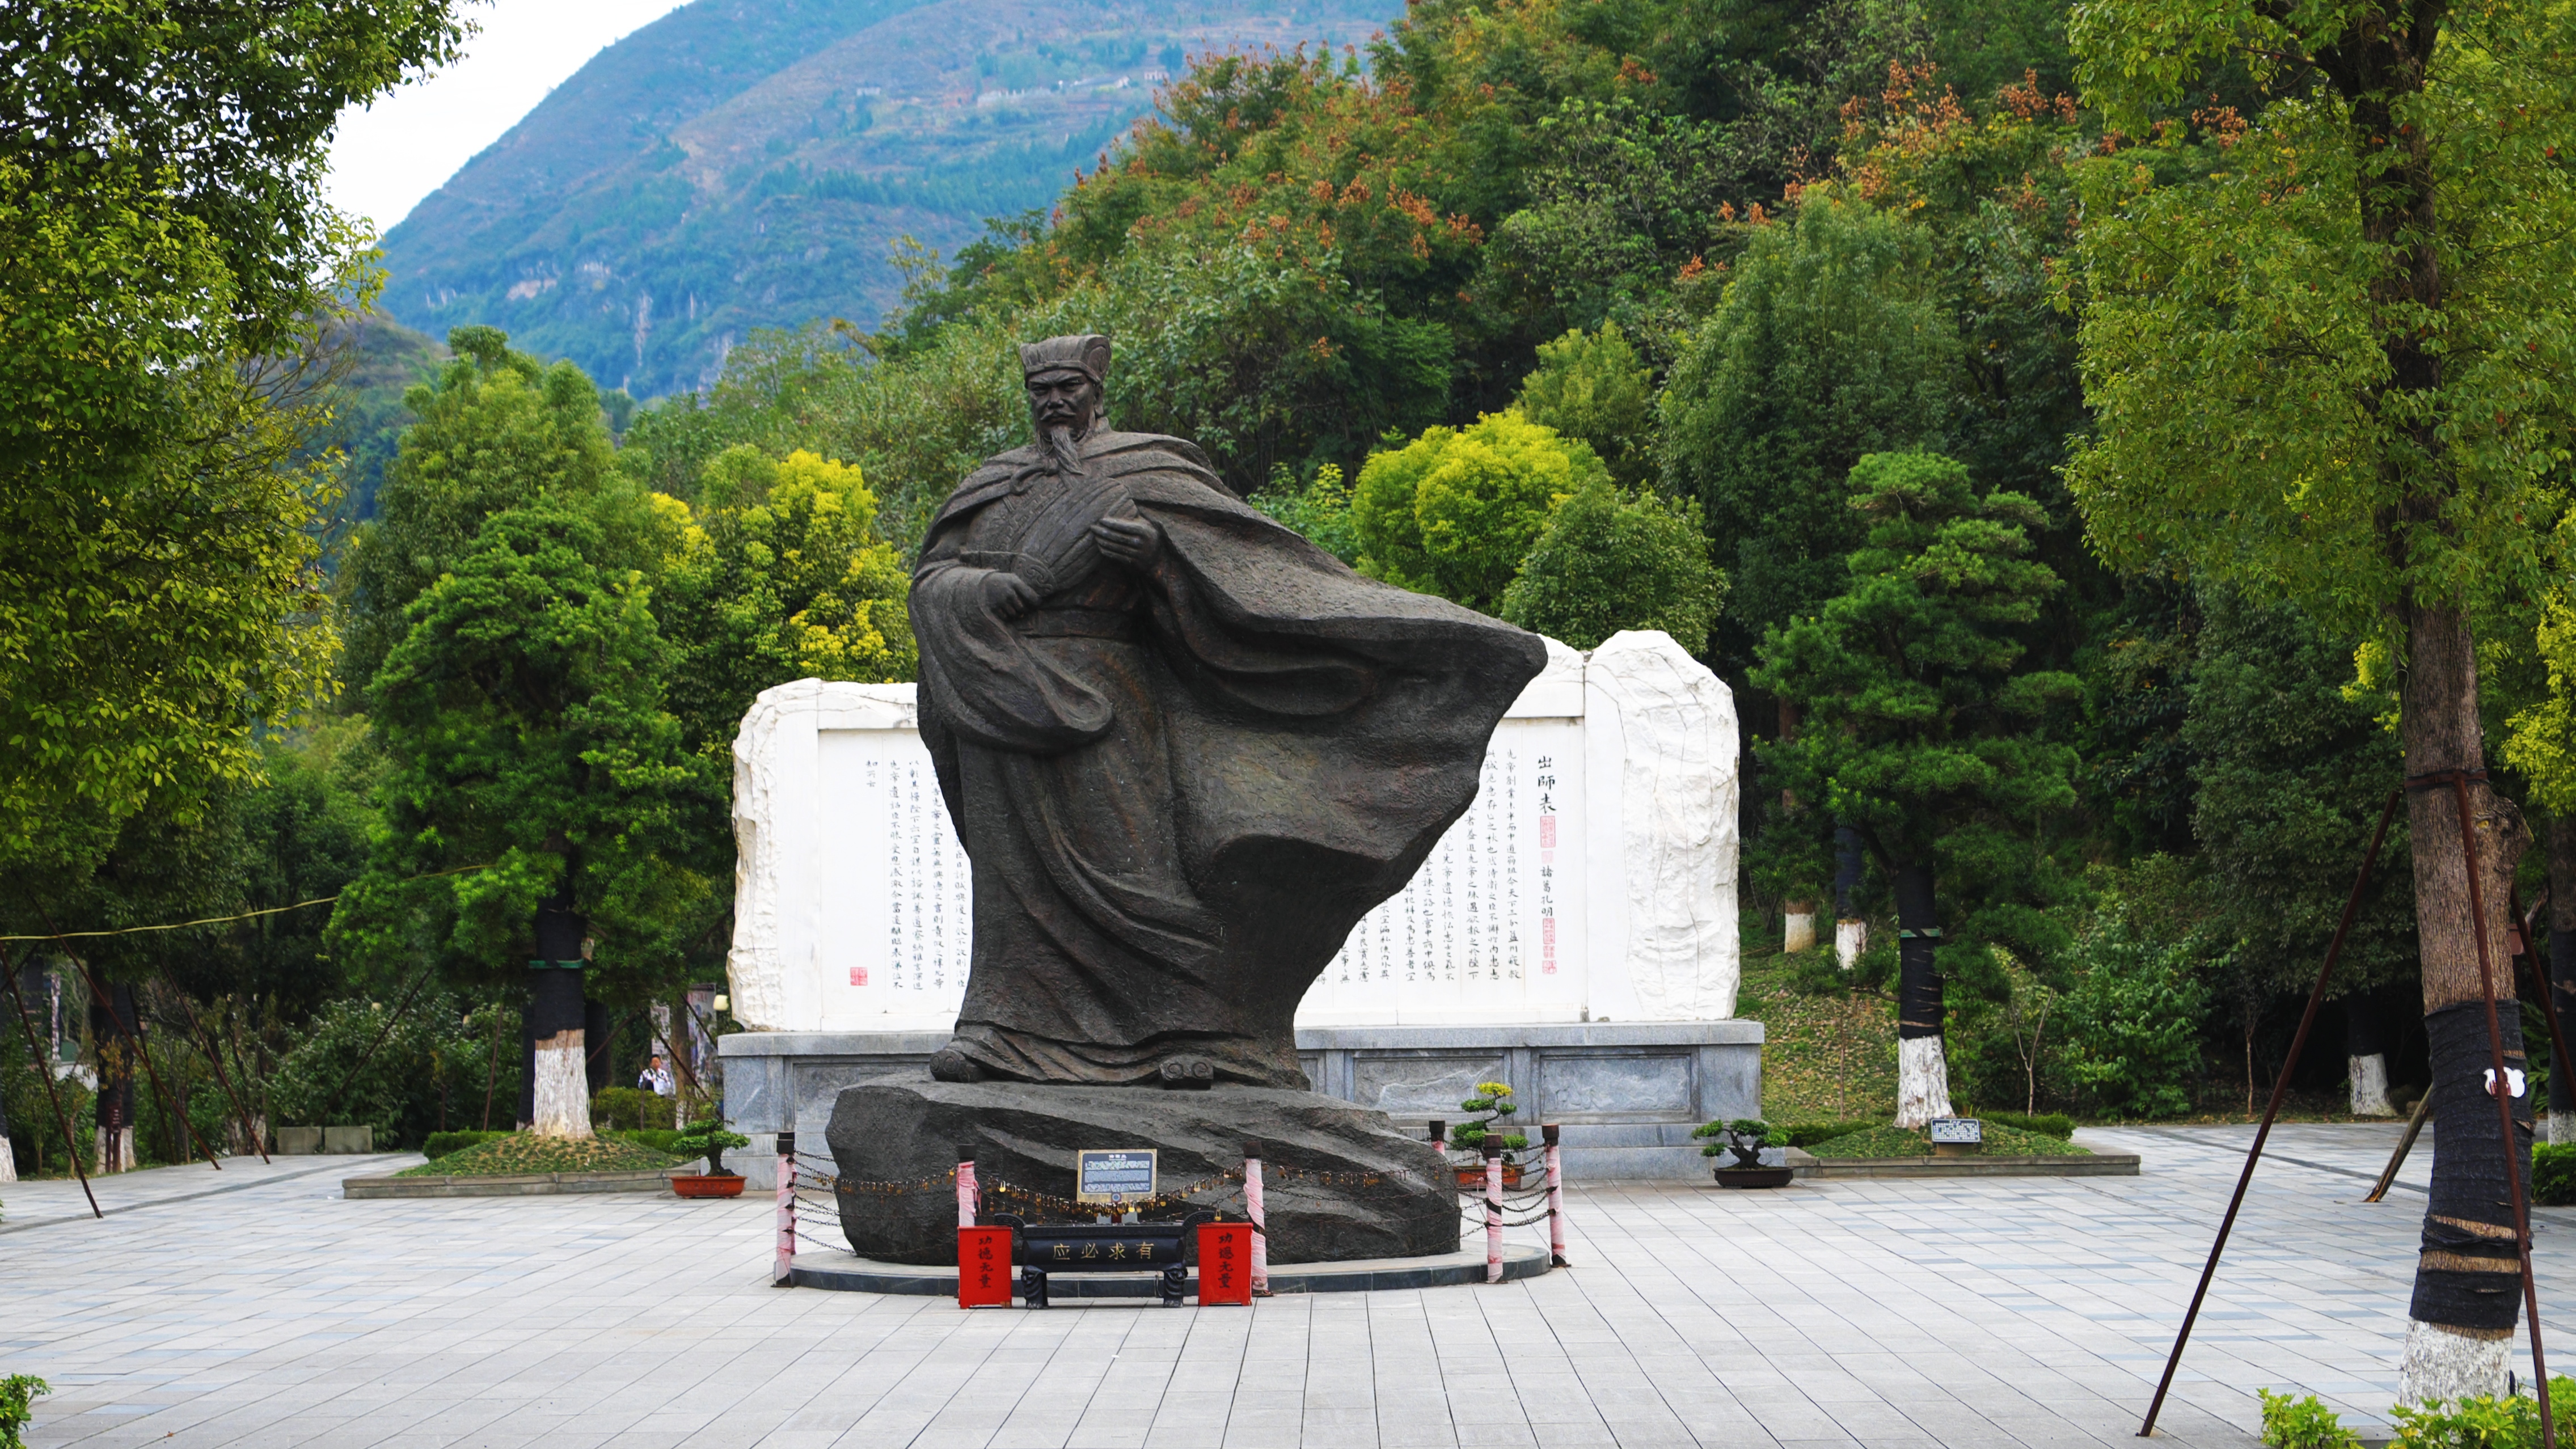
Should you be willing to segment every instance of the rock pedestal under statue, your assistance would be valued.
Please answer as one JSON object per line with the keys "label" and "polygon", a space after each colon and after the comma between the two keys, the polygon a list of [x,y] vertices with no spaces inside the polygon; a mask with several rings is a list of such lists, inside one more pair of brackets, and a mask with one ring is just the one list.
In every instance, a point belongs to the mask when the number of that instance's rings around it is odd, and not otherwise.
{"label": "rock pedestal under statue", "polygon": [[[1424,1140],[1401,1135],[1383,1114],[1311,1092],[1221,1084],[1205,1091],[937,1082],[919,1070],[843,1088],[838,1095],[826,1137],[841,1180],[840,1214],[852,1250],[865,1259],[908,1264],[954,1263],[957,1251],[955,1198],[945,1182],[963,1147],[972,1151],[979,1178],[1065,1199],[1074,1196],[1073,1154],[1086,1148],[1158,1150],[1159,1190],[1167,1195],[1199,1183],[1191,1200],[1242,1212],[1239,1172],[1247,1140],[1262,1144],[1270,1259],[1282,1263],[1421,1256],[1456,1251],[1460,1232],[1455,1186],[1441,1157]],[[986,1211],[1044,1216],[997,1194],[986,1198]]]}

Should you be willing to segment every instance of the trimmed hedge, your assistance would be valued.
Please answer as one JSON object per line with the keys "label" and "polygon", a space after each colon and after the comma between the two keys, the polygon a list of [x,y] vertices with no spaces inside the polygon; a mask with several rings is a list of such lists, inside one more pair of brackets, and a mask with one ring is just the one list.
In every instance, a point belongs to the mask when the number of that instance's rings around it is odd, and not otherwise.
{"label": "trimmed hedge", "polygon": [[1874,1120],[1844,1120],[1791,1125],[1785,1129],[1791,1147],[1807,1148],[1819,1143],[1865,1131],[1881,1124]]}
{"label": "trimmed hedge", "polygon": [[2064,1114],[2028,1114],[2008,1112],[1980,1112],[1975,1114],[1978,1120],[2008,1127],[2030,1134],[2064,1140],[2070,1138],[2075,1125],[2071,1117]]}
{"label": "trimmed hedge", "polygon": [[2538,1204],[2556,1206],[2576,1203],[2576,1144],[2541,1143],[2534,1146],[2531,1179],[2534,1199]]}
{"label": "trimmed hedge", "polygon": [[489,1131],[462,1130],[429,1133],[422,1150],[426,1158],[435,1161],[452,1153],[515,1134],[507,1131]]}

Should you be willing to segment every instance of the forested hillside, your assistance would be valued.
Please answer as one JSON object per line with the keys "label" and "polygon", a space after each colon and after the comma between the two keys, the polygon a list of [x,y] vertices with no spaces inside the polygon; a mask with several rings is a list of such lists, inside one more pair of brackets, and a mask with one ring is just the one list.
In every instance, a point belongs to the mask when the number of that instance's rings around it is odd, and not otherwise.
{"label": "forested hillside", "polygon": [[1102,0],[1050,7],[1015,0],[698,0],[603,52],[385,237],[386,308],[401,321],[437,335],[456,325],[497,325],[540,354],[573,359],[605,387],[645,397],[706,384],[752,329],[840,316],[871,327],[902,295],[899,238],[945,252],[980,233],[986,220],[1041,209],[1151,105],[1150,94],[1191,55],[1234,46],[1341,46],[1363,41],[1398,8],[1387,0]]}

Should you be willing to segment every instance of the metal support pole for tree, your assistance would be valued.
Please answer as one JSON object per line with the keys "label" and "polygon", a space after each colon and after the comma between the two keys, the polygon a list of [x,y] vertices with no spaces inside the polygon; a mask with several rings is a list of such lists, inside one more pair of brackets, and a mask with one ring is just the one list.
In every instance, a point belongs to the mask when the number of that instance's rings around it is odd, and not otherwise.
{"label": "metal support pole for tree", "polygon": [[270,1161],[258,1127],[247,1107],[246,1101],[233,1086],[223,1064],[214,1037],[205,1031],[189,994],[169,981],[165,972],[164,980],[181,1001],[189,1022],[192,1037],[205,1051],[219,1083],[239,1113],[246,1135],[265,1165]]}
{"label": "metal support pole for tree", "polygon": [[103,1215],[79,1158],[78,1141],[73,1135],[69,1116],[61,1102],[50,1054],[39,1046],[17,980],[18,965],[7,960],[5,950],[0,950],[0,972],[5,974],[12,1002],[31,1051],[31,1061],[44,1085],[60,1124],[71,1166],[97,1219]]}
{"label": "metal support pole for tree", "polygon": [[2160,1380],[2137,1437],[2150,1437],[2249,1186],[2264,1146],[2282,1104],[2295,1067],[2322,1004],[2331,974],[2374,868],[2401,792],[2390,792],[2351,893],[2327,949],[2324,960],[2284,1064],[2276,1076],[2274,1088]]}
{"label": "metal support pole for tree", "polygon": [[2432,778],[2447,777],[2456,799],[2491,1051],[2492,1071],[2489,1090],[2499,1112],[2507,1179],[2517,1238],[2517,1254],[2528,1319],[2543,1444],[2556,1444],[2532,1258],[2532,1242],[2522,1172],[2523,1157],[2518,1145],[2510,1105],[2513,1094],[2503,1057],[2498,1002],[2484,918],[2483,897],[2468,784],[2472,776],[2484,780],[2485,771],[2450,770]]}

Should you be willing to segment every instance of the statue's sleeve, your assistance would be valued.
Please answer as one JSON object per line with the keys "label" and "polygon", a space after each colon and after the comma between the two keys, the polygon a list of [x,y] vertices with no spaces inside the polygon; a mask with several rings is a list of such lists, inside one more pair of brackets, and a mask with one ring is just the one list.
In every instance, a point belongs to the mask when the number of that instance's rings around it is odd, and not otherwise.
{"label": "statue's sleeve", "polygon": [[995,570],[968,563],[964,558],[962,518],[943,518],[926,541],[910,594],[911,621],[920,649],[925,736],[935,731],[992,748],[1035,754],[1057,753],[1098,739],[1112,724],[1112,707],[1102,695],[1028,648],[1024,638],[990,608],[984,582]]}

